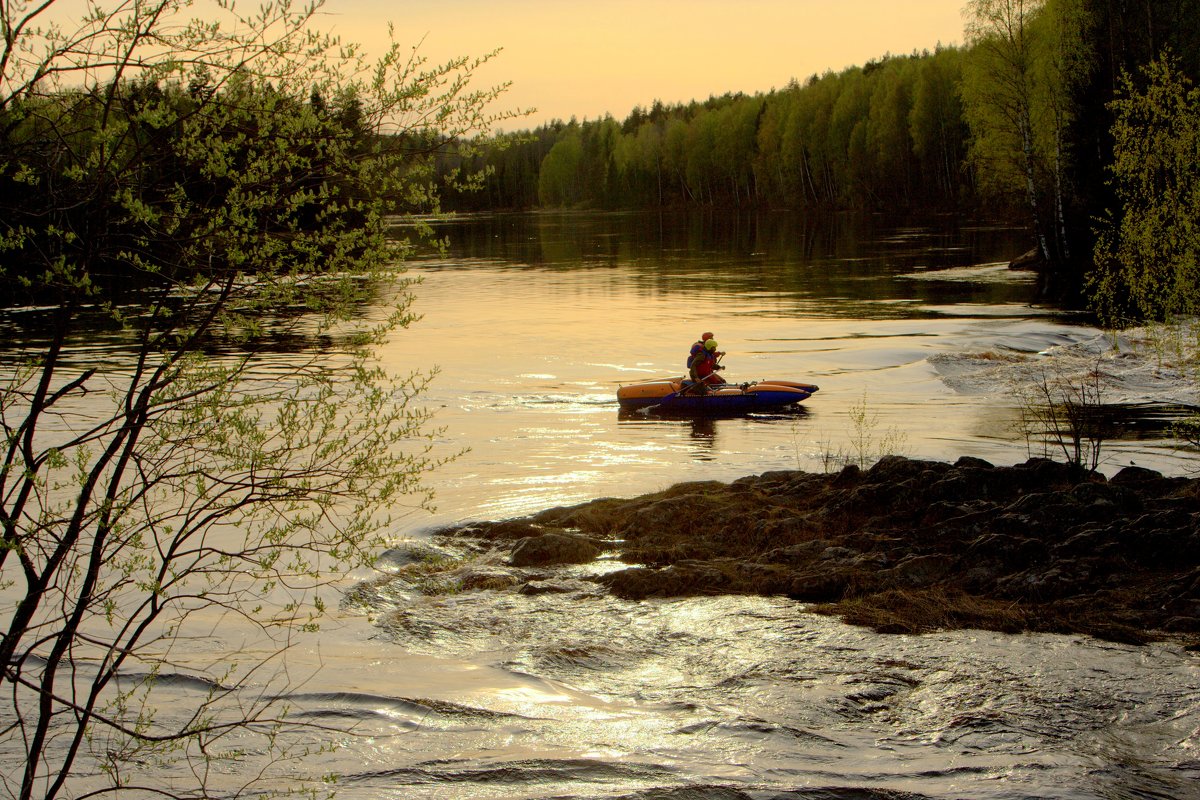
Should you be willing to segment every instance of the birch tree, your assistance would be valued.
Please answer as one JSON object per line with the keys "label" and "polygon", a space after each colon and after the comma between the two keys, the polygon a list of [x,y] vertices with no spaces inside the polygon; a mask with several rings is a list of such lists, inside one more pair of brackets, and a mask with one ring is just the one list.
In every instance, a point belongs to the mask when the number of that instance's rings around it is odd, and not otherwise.
{"label": "birch tree", "polygon": [[966,66],[962,88],[965,112],[972,131],[971,155],[984,190],[1002,196],[1020,187],[1040,254],[1049,259],[1051,252],[1046,236],[1046,213],[1039,186],[1040,154],[1034,145],[1038,109],[1034,99],[1035,51],[1031,33],[1032,17],[1043,4],[1042,0],[972,0],[968,5],[969,20],[966,31],[972,51]]}
{"label": "birch tree", "polygon": [[972,0],[968,5],[967,39],[972,48],[965,63],[962,90],[964,112],[973,135],[969,153],[983,192],[994,197],[1021,196],[1040,254],[1059,269],[1072,257],[1065,211],[1068,201],[1069,127],[1074,120],[1072,95],[1089,68],[1086,16],[1078,0]]}
{"label": "birch tree", "polygon": [[[438,463],[427,414],[415,403],[430,374],[387,375],[374,360],[374,347],[413,320],[411,287],[398,268],[409,244],[387,235],[391,214],[437,207],[426,156],[442,144],[468,138],[495,120],[487,108],[503,88],[472,89],[470,78],[485,58],[430,65],[415,51],[396,45],[370,65],[353,48],[312,30],[321,3],[277,2],[245,10],[231,1],[121,0],[109,6],[13,0],[0,6],[0,286],[20,338],[6,341],[0,371],[0,546],[1,792],[19,798],[134,791],[176,797],[270,791],[235,768],[213,787],[213,760],[256,749],[280,757],[290,722],[274,701],[273,659],[320,619],[330,583],[352,565],[369,563],[389,529],[389,514],[432,502],[422,477]],[[197,665],[194,644],[231,628],[250,630],[260,644],[252,654]],[[169,710],[156,700],[161,682],[179,676],[207,689],[173,696]],[[384,312],[364,315],[365,299]]]}

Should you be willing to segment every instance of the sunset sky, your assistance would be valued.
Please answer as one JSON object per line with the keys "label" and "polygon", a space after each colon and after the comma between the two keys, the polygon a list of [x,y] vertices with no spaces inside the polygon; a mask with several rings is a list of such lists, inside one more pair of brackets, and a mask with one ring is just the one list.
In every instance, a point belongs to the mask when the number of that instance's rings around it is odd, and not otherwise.
{"label": "sunset sky", "polygon": [[397,40],[408,46],[424,40],[421,50],[434,62],[458,55],[478,55],[502,46],[504,52],[480,77],[488,84],[513,81],[503,106],[511,108],[537,107],[537,112],[511,127],[528,128],[552,119],[594,119],[608,113],[621,120],[637,105],[648,107],[656,98],[670,104],[733,91],[764,92],[784,86],[790,79],[864,63],[887,53],[900,54],[963,42],[963,0],[668,0],[328,0],[326,24],[346,40],[362,43],[373,54],[385,47],[387,22],[395,23]]}

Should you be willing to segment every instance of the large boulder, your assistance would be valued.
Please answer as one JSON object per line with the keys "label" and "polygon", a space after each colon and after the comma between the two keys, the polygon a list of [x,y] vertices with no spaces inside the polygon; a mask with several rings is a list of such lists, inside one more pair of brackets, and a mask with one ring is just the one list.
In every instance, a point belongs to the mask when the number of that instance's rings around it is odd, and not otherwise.
{"label": "large boulder", "polygon": [[650,569],[642,567],[635,567],[606,574],[597,580],[615,595],[628,599],[641,599],[649,597],[691,596],[717,594],[736,588],[729,572],[722,568],[731,566],[696,561],[685,561],[660,569]]}
{"label": "large boulder", "polygon": [[509,560],[510,565],[519,567],[564,564],[584,563],[592,561],[602,552],[602,548],[593,540],[580,536],[553,532],[522,539],[515,545]]}
{"label": "large boulder", "polygon": [[1009,263],[1008,267],[1010,270],[1043,272],[1047,267],[1048,263],[1039,248],[1034,248],[1013,258]]}

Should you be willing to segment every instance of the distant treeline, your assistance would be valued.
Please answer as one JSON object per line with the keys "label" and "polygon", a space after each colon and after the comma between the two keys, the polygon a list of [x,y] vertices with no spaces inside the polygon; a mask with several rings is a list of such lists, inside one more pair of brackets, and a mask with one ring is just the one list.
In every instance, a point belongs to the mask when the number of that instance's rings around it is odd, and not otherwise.
{"label": "distant treeline", "polygon": [[972,171],[964,166],[969,133],[955,87],[962,74],[963,51],[948,48],[929,53],[881,60],[761,95],[730,94],[684,105],[653,104],[649,109],[636,108],[622,123],[610,117],[593,121],[552,122],[533,131],[500,136],[463,167],[490,170],[483,192],[450,194],[445,201],[453,209],[558,207],[586,205],[609,208],[693,205],[798,207],[821,206],[925,205],[955,203],[975,193]]}
{"label": "distant treeline", "polygon": [[685,206],[815,209],[885,209],[948,208],[1005,215],[1030,226],[1031,240],[1067,291],[1079,288],[1094,246],[1094,222],[1113,206],[1108,170],[1113,160],[1112,103],[1124,74],[1138,81],[1145,64],[1171,53],[1183,75],[1194,82],[1200,75],[1200,0],[972,0],[967,5],[967,44],[878,60],[757,95],[732,94],[687,104],[637,108],[625,119],[559,122],[490,140],[470,158],[446,157],[441,170],[485,171],[482,192],[444,192],[444,207],[455,210],[516,209],[543,207],[635,208]]}
{"label": "distant treeline", "polygon": [[[1134,313],[1123,298],[1144,285],[1158,286],[1136,313],[1189,308],[1194,222],[1200,215],[1192,174],[1197,159],[1187,131],[1200,130],[1200,112],[1189,94],[1200,76],[1200,0],[969,0],[965,45],[880,59],[759,95],[732,94],[691,103],[635,109],[626,119],[556,122],[532,130],[473,140],[447,130],[393,133],[379,119],[365,120],[356,94],[286,93],[244,76],[125,80],[87,92],[67,89],[39,96],[12,95],[0,110],[0,274],[32,286],[47,264],[89,264],[86,276],[65,273],[60,282],[123,285],[130,275],[183,279],[198,270],[237,270],[241,254],[224,263],[206,252],[209,238],[236,229],[218,222],[239,219],[245,195],[266,192],[280,210],[246,235],[245,250],[328,230],[329,245],[306,242],[295,269],[347,248],[332,232],[366,230],[371,214],[559,207],[620,208],[951,210],[1004,218],[1027,226],[1050,290],[1061,297],[1099,286],[1097,263],[1111,277],[1126,269],[1154,269],[1162,278],[1105,278],[1112,318]],[[404,176],[404,195],[374,198],[384,175]]]}

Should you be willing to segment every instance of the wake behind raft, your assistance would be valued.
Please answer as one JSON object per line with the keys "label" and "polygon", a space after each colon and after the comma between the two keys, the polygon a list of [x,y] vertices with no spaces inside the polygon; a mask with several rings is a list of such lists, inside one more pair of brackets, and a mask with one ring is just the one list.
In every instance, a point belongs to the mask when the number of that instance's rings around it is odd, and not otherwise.
{"label": "wake behind raft", "polygon": [[683,378],[669,378],[621,386],[617,392],[618,402],[623,410],[647,409],[657,413],[700,415],[732,415],[760,411],[779,410],[802,402],[818,390],[816,385],[780,380],[763,380],[738,384],[728,383],[711,386],[702,386]]}

